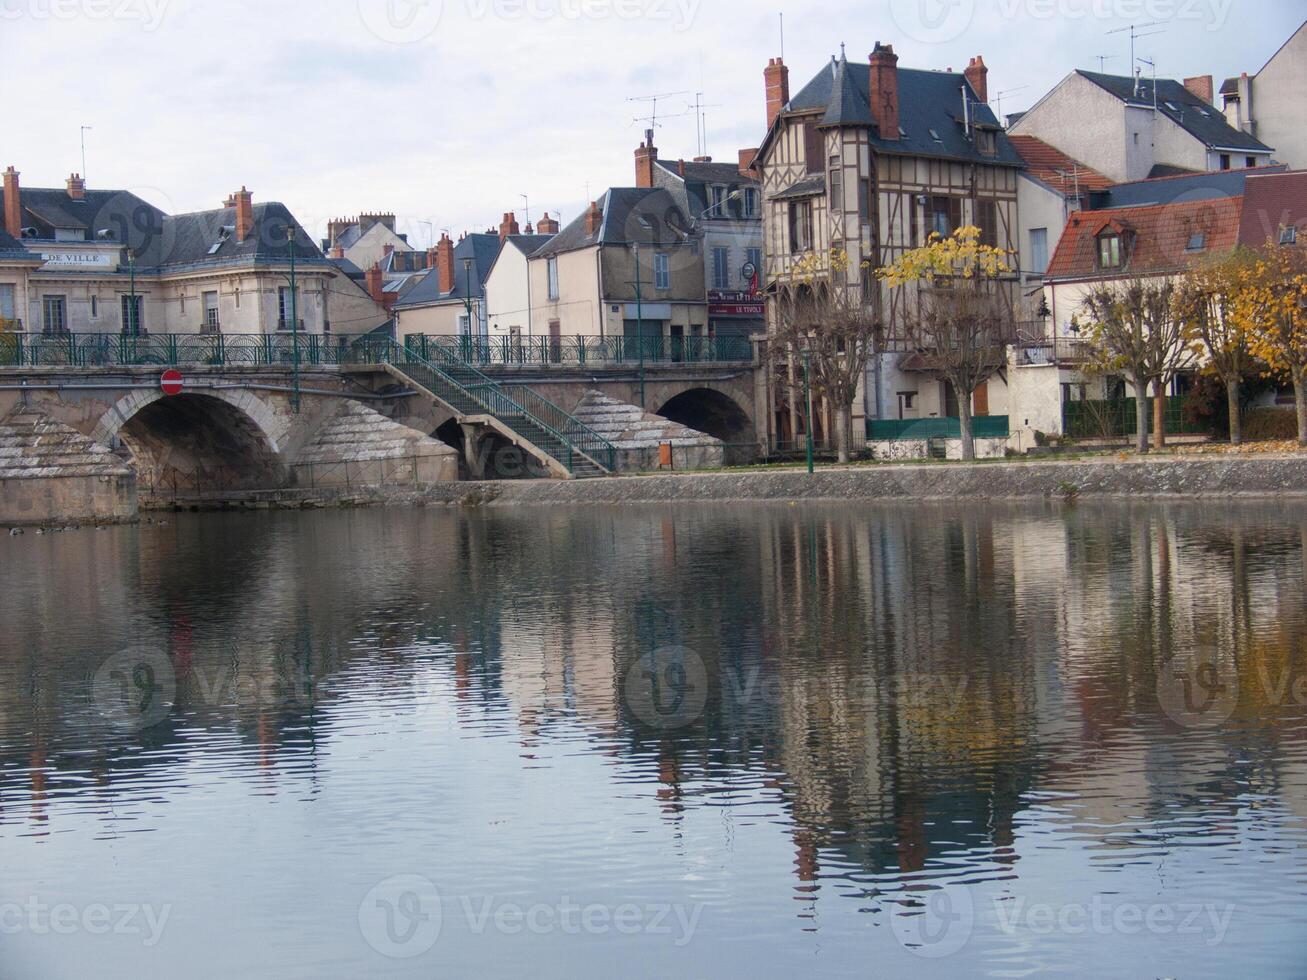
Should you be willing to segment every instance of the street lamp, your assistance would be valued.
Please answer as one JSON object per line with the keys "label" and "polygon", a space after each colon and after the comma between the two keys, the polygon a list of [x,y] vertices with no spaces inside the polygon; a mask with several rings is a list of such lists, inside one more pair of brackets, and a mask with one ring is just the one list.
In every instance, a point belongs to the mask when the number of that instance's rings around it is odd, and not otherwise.
{"label": "street lamp", "polygon": [[470,360],[473,331],[473,306],[472,297],[471,274],[473,259],[466,256],[462,261],[465,277],[465,293],[464,302],[467,320],[467,332],[463,341],[465,346],[464,359]]}
{"label": "street lamp", "polygon": [[634,285],[637,309],[637,338],[639,365],[639,383],[641,408],[646,407],[645,377],[645,357],[642,306],[642,276],[640,256],[640,244],[637,240],[633,245],[635,265],[635,278]]}
{"label": "street lamp", "polygon": [[295,241],[294,226],[288,224],[286,231],[290,265],[290,308],[293,354],[292,368],[293,372],[293,384],[292,407],[296,415],[300,413],[300,355],[297,301],[297,282],[295,258]]}
{"label": "street lamp", "polygon": [[812,394],[810,382],[810,364],[811,352],[809,348],[805,348],[802,352],[804,371],[805,430],[806,435],[807,464],[809,476],[815,472],[814,457],[814,445],[812,424],[813,410]]}

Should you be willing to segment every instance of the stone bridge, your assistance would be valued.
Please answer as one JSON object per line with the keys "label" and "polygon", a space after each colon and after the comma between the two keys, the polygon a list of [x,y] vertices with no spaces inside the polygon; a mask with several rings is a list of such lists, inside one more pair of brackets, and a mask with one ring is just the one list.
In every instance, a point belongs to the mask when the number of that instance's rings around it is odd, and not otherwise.
{"label": "stone bridge", "polygon": [[[21,406],[48,415],[124,456],[136,472],[143,498],[160,489],[230,492],[283,488],[297,483],[296,461],[326,426],[341,413],[343,400],[354,400],[399,424],[452,446],[470,463],[484,448],[478,441],[495,436],[461,424],[449,409],[422,397],[376,365],[314,365],[301,368],[299,411],[294,410],[294,375],[286,365],[178,365],[186,380],[182,394],[167,397],[160,388],[161,366],[0,367],[0,419]],[[645,371],[644,404],[648,410],[737,445],[765,443],[765,415],[760,373],[750,364],[652,364]],[[490,366],[486,372],[506,386],[527,385],[569,413],[591,389],[622,401],[641,404],[640,375],[633,366],[579,368],[575,365],[514,367]],[[497,475],[464,465],[462,475]]]}

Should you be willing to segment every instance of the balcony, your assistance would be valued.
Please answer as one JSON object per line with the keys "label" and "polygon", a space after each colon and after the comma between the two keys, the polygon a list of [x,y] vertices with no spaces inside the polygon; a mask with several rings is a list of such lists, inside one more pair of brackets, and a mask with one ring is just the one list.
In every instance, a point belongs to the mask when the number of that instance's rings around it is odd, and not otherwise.
{"label": "balcony", "polygon": [[1092,346],[1086,338],[1059,336],[1043,321],[1019,322],[1017,339],[1012,345],[1017,354],[1017,364],[1021,366],[1032,366],[1079,365],[1089,360]]}

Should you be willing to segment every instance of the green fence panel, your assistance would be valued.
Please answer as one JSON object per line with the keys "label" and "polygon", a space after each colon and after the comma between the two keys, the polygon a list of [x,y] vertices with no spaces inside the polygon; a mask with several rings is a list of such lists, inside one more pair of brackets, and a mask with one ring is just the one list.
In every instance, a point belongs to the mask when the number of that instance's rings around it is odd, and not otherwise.
{"label": "green fence panel", "polygon": [[[1134,437],[1137,426],[1137,403],[1133,398],[1107,401],[1095,400],[1065,402],[1063,407],[1064,433],[1068,437],[1085,439]],[[1209,430],[1202,424],[1189,421],[1184,414],[1184,397],[1167,397],[1164,412],[1165,431],[1167,435],[1191,435],[1204,434]],[[1149,427],[1151,432],[1154,401],[1151,397],[1148,401]]]}
{"label": "green fence panel", "polygon": [[[961,419],[945,417],[907,420],[867,420],[867,438],[872,441],[918,441],[938,438],[961,439]],[[1010,434],[1010,420],[1008,416],[985,416],[972,418],[972,433],[974,438],[1008,438]]]}

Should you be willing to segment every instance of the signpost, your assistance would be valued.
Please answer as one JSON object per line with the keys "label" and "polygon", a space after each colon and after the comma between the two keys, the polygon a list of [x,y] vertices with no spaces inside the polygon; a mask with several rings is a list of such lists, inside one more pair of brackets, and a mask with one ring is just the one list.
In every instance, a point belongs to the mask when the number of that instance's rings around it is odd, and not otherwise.
{"label": "signpost", "polygon": [[179,394],[183,391],[185,384],[184,378],[181,372],[175,369],[169,369],[162,373],[160,380],[160,387],[164,394],[168,396],[174,396]]}

